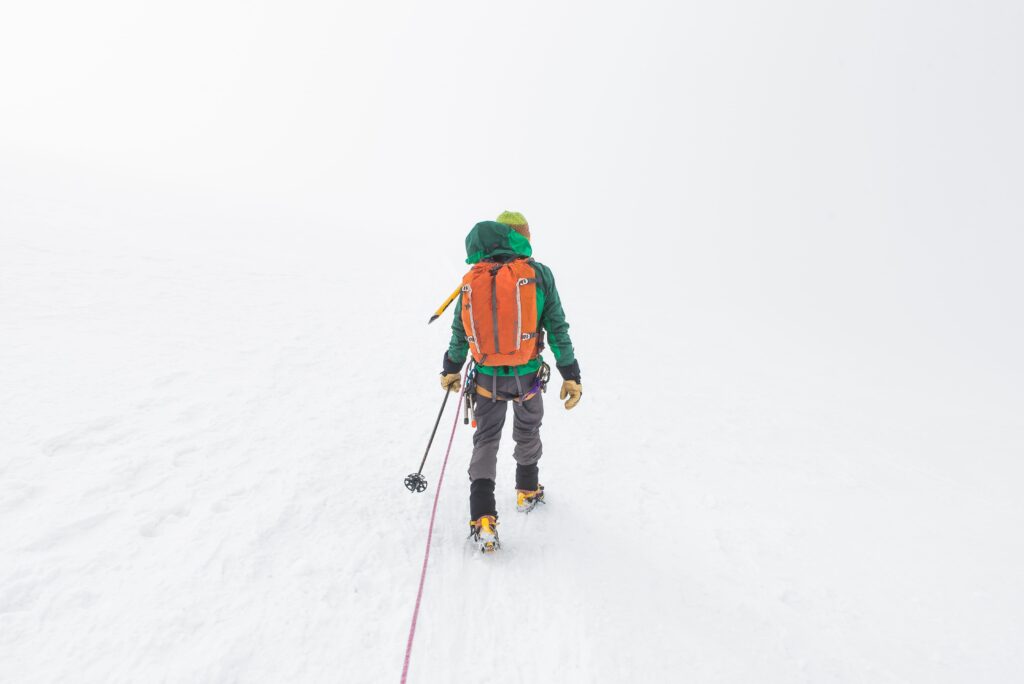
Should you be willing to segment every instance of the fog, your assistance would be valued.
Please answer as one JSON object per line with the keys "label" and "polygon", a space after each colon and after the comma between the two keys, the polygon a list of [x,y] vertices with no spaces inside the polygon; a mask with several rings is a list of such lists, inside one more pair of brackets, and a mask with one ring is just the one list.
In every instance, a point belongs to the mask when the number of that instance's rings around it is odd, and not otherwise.
{"label": "fog", "polygon": [[[1024,6],[1019,2],[465,2],[50,2],[8,3],[0,12],[0,351],[10,472],[29,482],[51,436],[125,408],[164,368],[206,369],[192,389],[258,386],[273,354],[293,343],[278,322],[326,336],[301,351],[337,373],[320,389],[323,402],[342,401],[344,382],[359,379],[354,393],[399,385],[430,401],[447,331],[422,325],[464,272],[462,240],[471,226],[509,208],[529,218],[536,258],[555,269],[594,413],[577,433],[555,423],[553,435],[587,435],[595,446],[613,432],[625,445],[607,467],[619,477],[640,478],[642,466],[670,456],[694,488],[729,480],[711,464],[730,463],[732,438],[768,473],[819,467],[823,492],[858,479],[844,470],[859,462],[872,484],[902,470],[892,520],[912,511],[950,514],[942,486],[958,483],[976,524],[994,538],[1024,521],[1017,491],[1024,452],[1024,323],[1021,302],[1024,285]],[[267,362],[218,378],[220,356],[236,359],[242,329]],[[797,454],[793,463],[757,457],[765,424]],[[1021,545],[980,544],[1007,577],[1021,566]],[[1020,627],[1021,590],[1005,581],[1003,621]],[[427,423],[410,397],[393,409],[402,421]],[[906,611],[889,598],[877,600],[890,626]],[[994,629],[976,637],[995,650],[1006,632]],[[420,450],[419,431],[401,438],[398,451]],[[853,517],[865,512],[856,491],[848,493]],[[846,659],[840,672],[873,674]],[[364,415],[342,425],[360,435]],[[922,674],[907,659],[898,676]],[[38,514],[40,534],[58,523]],[[965,572],[960,597],[979,576]],[[713,526],[698,514],[689,530]],[[234,422],[211,420],[208,434]],[[143,310],[149,333],[133,324]],[[894,531],[893,549],[910,549]]]}
{"label": "fog", "polygon": [[455,246],[471,223],[509,207],[524,211],[550,246],[565,255],[590,246],[594,265],[615,257],[665,264],[690,290],[707,287],[686,306],[767,314],[792,306],[847,312],[868,328],[889,328],[888,340],[972,360],[970,371],[999,376],[1008,370],[990,365],[1024,343],[1014,300],[1020,288],[1014,261],[1022,245],[1024,135],[1019,124],[1024,85],[1020,3],[739,3],[474,3],[173,3],[42,3],[7,6],[0,22],[0,175],[7,212],[20,202],[129,218],[108,221],[159,243],[201,233],[250,234],[254,222],[288,234],[326,230],[358,232],[385,226],[393,235],[428,234]]}

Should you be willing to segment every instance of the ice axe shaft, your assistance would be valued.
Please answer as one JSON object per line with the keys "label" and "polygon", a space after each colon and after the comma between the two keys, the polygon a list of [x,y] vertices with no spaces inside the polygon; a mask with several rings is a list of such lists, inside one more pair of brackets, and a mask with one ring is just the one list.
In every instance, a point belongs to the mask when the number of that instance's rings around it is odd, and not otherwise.
{"label": "ice axe shaft", "polygon": [[459,295],[461,291],[461,284],[443,303],[431,317],[428,322],[428,325],[441,316],[450,305]]}

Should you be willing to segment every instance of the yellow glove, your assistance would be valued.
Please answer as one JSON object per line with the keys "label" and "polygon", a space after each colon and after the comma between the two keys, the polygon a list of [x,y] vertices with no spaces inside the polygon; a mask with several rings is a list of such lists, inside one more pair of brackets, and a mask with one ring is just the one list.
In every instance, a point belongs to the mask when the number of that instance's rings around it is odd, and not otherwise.
{"label": "yellow glove", "polygon": [[573,380],[565,380],[562,384],[560,394],[560,400],[564,400],[568,397],[570,398],[565,403],[565,408],[569,410],[575,407],[579,402],[582,396],[582,388],[581,384]]}
{"label": "yellow glove", "polygon": [[449,373],[447,374],[442,374],[440,378],[441,387],[446,390],[458,392],[461,387],[461,377],[459,373]]}

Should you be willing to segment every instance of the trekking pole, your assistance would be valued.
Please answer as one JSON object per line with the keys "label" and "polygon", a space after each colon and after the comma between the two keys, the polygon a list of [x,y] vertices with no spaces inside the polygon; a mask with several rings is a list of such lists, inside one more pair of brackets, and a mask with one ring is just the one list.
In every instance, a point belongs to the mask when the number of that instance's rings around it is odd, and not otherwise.
{"label": "trekking pole", "polygon": [[411,492],[421,493],[425,491],[427,487],[427,481],[422,475],[422,470],[434,438],[449,395],[451,391],[450,389],[445,391],[445,395],[431,435],[418,471],[407,476],[404,481],[406,488]]}
{"label": "trekking pole", "polygon": [[428,325],[441,316],[451,303],[457,298],[461,291],[461,284],[444,302],[431,317],[428,323]]}

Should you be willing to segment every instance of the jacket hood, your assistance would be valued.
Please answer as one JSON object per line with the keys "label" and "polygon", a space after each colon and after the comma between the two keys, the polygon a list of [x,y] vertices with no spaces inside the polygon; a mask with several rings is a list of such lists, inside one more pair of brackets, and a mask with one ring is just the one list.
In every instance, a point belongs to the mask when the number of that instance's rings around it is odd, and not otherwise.
{"label": "jacket hood", "polygon": [[493,221],[485,221],[476,224],[466,237],[465,242],[467,256],[466,263],[474,264],[486,259],[503,256],[512,258],[519,257],[529,257],[533,254],[529,240],[507,225]]}

